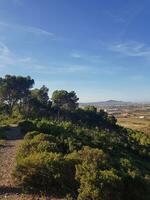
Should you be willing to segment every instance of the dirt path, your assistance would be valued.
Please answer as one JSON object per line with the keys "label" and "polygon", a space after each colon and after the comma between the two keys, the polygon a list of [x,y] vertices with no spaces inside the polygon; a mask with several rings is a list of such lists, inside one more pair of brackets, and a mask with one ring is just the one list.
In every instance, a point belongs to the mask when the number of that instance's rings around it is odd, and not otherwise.
{"label": "dirt path", "polygon": [[[11,175],[15,165],[16,152],[20,144],[21,140],[21,135],[20,128],[16,126],[11,126],[7,132],[6,131],[7,136],[6,143],[4,147],[0,148],[0,199],[17,199],[16,197],[19,190],[18,188],[15,188],[12,177]],[[11,197],[12,193],[14,196],[14,198]]]}
{"label": "dirt path", "polygon": [[16,152],[21,141],[21,136],[20,129],[17,127],[11,127],[10,130],[7,131],[7,136],[6,145],[2,148],[0,150],[0,187],[5,186],[12,186],[13,184],[11,174],[14,167],[15,162]]}

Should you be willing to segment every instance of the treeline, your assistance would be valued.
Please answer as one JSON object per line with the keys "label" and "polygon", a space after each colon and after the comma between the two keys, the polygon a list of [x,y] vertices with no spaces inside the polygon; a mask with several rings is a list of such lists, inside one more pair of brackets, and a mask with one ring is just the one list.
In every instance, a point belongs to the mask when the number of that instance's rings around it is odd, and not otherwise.
{"label": "treeline", "polygon": [[116,128],[116,120],[114,116],[108,116],[108,114],[102,110],[98,111],[94,106],[87,106],[83,109],[79,108],[79,102],[78,104],[79,99],[74,91],[68,92],[64,90],[58,90],[54,91],[51,98],[50,98],[48,94],[49,90],[46,86],[43,86],[39,89],[35,88],[33,89],[34,84],[34,80],[29,76],[26,77],[6,75],[4,78],[0,78],[0,112],[10,116],[14,115],[18,115],[18,112],[22,116],[27,119],[44,118],[61,121],[65,120],[74,123],[88,127],[92,127],[103,128],[111,129]]}

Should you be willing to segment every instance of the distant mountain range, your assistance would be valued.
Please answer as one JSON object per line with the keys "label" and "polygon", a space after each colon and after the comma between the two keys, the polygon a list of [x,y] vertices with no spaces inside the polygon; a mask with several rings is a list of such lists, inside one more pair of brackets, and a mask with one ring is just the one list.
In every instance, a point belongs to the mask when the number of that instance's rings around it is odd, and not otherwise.
{"label": "distant mountain range", "polygon": [[103,101],[95,102],[81,103],[80,102],[80,106],[92,105],[95,106],[119,106],[130,105],[134,105],[138,103],[128,102],[113,100],[109,100],[107,101]]}

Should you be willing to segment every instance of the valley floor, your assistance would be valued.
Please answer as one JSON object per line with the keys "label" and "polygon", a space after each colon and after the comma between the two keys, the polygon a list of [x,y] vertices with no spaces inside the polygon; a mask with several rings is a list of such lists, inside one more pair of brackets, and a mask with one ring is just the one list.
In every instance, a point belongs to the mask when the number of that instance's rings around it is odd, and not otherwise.
{"label": "valley floor", "polygon": [[145,132],[145,133],[150,134],[150,119],[141,119],[133,117],[129,117],[125,118],[121,117],[123,118],[117,118],[118,122],[118,124],[124,127],[133,129],[134,130]]}

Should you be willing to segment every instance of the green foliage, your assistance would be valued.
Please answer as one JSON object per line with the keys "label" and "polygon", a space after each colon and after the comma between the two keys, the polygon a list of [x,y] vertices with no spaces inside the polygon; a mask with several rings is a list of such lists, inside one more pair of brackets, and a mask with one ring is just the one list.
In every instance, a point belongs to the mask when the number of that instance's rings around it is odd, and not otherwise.
{"label": "green foliage", "polygon": [[54,106],[59,107],[61,109],[70,110],[74,110],[78,105],[77,101],[80,99],[77,97],[75,92],[74,91],[68,92],[64,90],[57,90],[53,92],[52,96],[52,100],[54,104]]}
{"label": "green foliage", "polygon": [[24,136],[27,132],[35,130],[36,128],[32,121],[26,120],[19,122],[19,126],[21,130],[21,132]]}
{"label": "green foliage", "polygon": [[23,158],[18,159],[16,169],[13,174],[15,177],[17,185],[18,184],[27,190],[31,191],[35,191],[37,192],[42,191],[46,193],[55,194],[60,194],[58,193],[65,194],[71,192],[76,189],[77,184],[74,177],[75,171],[74,163],[70,160],[69,159],[65,159],[60,155],[62,154],[53,153],[49,153],[45,151],[41,152],[38,152],[40,153],[35,152]]}
{"label": "green foliage", "polygon": [[88,106],[90,105],[86,106],[85,105],[84,110],[88,111],[92,113],[92,112],[96,113],[97,112],[97,108],[94,106]]}
{"label": "green foliage", "polygon": [[48,116],[51,108],[51,102],[49,98],[48,93],[49,89],[47,87],[43,86],[39,89],[35,89],[31,90],[30,95],[29,93],[28,98],[24,105],[22,109],[22,113],[25,117],[32,118],[40,118],[44,116],[44,117]]}
{"label": "green foliage", "polygon": [[117,175],[114,169],[108,169],[111,167],[108,163],[108,157],[102,150],[96,149],[92,149],[87,147],[85,148],[84,148],[82,153],[81,155],[83,160],[82,164],[77,165],[76,170],[76,175],[77,181],[78,179],[80,183],[79,194],[78,199],[81,200],[91,199],[96,200],[103,200],[120,199],[118,190],[119,192],[120,179]]}
{"label": "green foliage", "polygon": [[40,133],[37,131],[31,131],[25,134],[27,135],[24,136],[24,140],[30,140],[34,138],[34,136],[38,135]]}
{"label": "green foliage", "polygon": [[78,181],[79,179],[80,185],[78,199],[81,200],[91,199],[98,200],[130,200],[134,199],[143,200],[148,200],[150,196],[149,190],[150,182],[144,178],[136,168],[129,160],[125,159],[121,159],[121,165],[123,169],[122,172],[117,169],[112,168],[115,167],[113,163],[104,152],[98,149],[91,149],[86,147],[83,151],[81,155],[82,155],[82,163],[77,165],[76,170],[76,177]]}
{"label": "green foliage", "polygon": [[23,142],[18,151],[18,159],[23,158],[24,158],[30,154],[31,154],[35,152],[58,152],[57,144],[54,141],[56,140],[53,137],[46,134],[35,132],[29,132],[25,137]]}
{"label": "green foliage", "polygon": [[9,117],[6,115],[0,115],[0,126],[9,126],[11,124],[18,124],[21,120],[21,116],[15,116]]}
{"label": "green foliage", "polygon": [[4,147],[5,145],[5,140],[0,139],[0,147]]}
{"label": "green foliage", "polygon": [[32,88],[33,84],[34,84],[34,80],[32,79],[28,76],[27,77],[17,76],[6,75],[5,78],[0,78],[0,103],[7,106],[8,114],[11,115],[15,105],[21,106],[22,103],[25,99],[29,93],[29,89]]}
{"label": "green foliage", "polygon": [[[79,199],[110,200],[127,200],[134,199],[134,197],[139,200],[149,200],[149,189],[150,179],[148,175],[150,170],[148,162],[149,157],[148,153],[142,158],[138,150],[141,140],[137,140],[135,133],[130,130],[121,129],[116,132],[99,131],[92,129],[87,129],[75,126],[67,122],[52,122],[45,120],[37,120],[32,122],[34,125],[35,131],[30,132],[25,135],[24,141],[20,147],[17,158],[17,164],[14,175],[18,183],[27,190],[40,190],[44,192],[49,192],[58,195],[58,193],[65,195],[69,193],[71,194],[65,198]],[[56,156],[55,171],[51,160],[52,156]],[[60,179],[55,180],[56,175],[58,175]],[[45,133],[39,133],[42,129]],[[35,183],[33,180],[40,180]],[[42,161],[44,157],[47,161]],[[51,179],[51,183],[47,178]],[[147,143],[142,145],[148,145]],[[137,191],[136,188],[140,188]]]}

